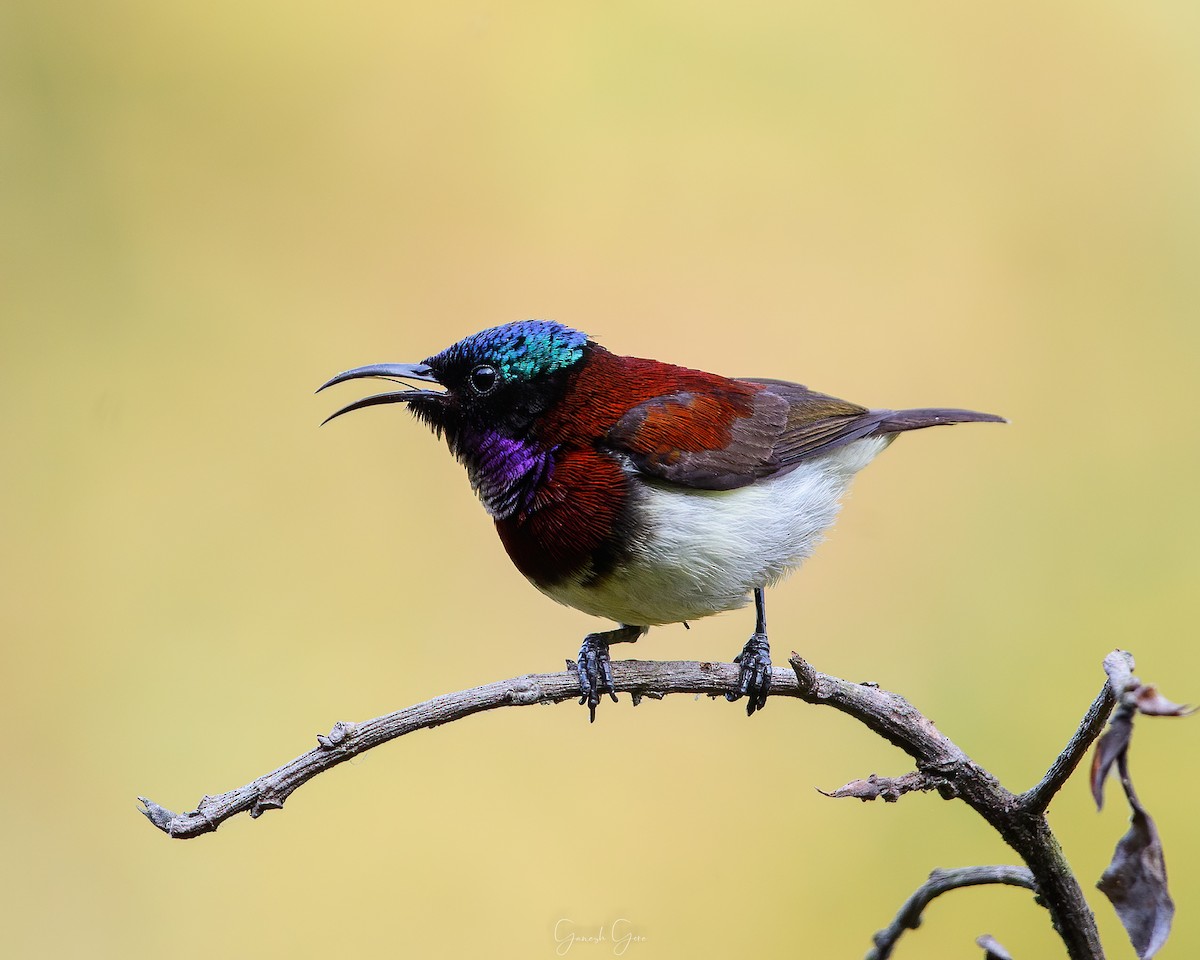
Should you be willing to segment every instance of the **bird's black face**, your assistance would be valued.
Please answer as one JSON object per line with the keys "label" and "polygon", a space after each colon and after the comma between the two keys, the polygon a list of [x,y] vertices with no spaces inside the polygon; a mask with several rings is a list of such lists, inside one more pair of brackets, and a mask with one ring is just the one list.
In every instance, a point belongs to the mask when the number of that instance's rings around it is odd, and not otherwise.
{"label": "bird's black face", "polygon": [[321,389],[352,379],[379,378],[437,384],[443,389],[413,387],[367,397],[339,409],[325,422],[350,411],[381,404],[404,403],[419,418],[440,434],[444,433],[454,454],[469,459],[472,450],[499,437],[524,441],[530,436],[539,417],[561,396],[573,368],[583,360],[588,344],[586,335],[550,321],[524,321],[486,330],[464,339],[419,364],[377,364],[349,370],[332,378]]}

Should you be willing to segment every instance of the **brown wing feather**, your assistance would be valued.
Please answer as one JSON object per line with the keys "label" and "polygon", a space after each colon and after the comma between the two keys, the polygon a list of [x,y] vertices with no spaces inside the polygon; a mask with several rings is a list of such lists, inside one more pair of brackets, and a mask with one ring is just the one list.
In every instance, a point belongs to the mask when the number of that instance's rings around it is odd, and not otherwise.
{"label": "brown wing feather", "polygon": [[811,390],[801,385],[784,381],[749,379],[749,383],[761,384],[764,392],[783,400],[788,405],[788,422],[778,439],[773,451],[781,469],[789,468],[807,459],[874,432],[881,421],[880,411],[872,411],[862,406]]}
{"label": "brown wing feather", "polygon": [[717,388],[693,389],[656,397],[631,409],[604,436],[603,447],[624,457],[640,473],[668,482],[699,489],[725,490],[743,486],[777,471],[773,449],[787,422],[787,402],[747,388],[732,394]]}
{"label": "brown wing feather", "polygon": [[802,460],[872,431],[879,422],[866,408],[781,381],[755,380],[723,381],[716,377],[711,385],[653,398],[632,409],[604,436],[604,447],[625,457],[638,472],[666,482],[704,490],[733,490],[794,466]]}
{"label": "brown wing feather", "polygon": [[[637,370],[643,386],[657,385],[664,392],[633,407],[597,440],[598,448],[620,456],[641,474],[660,481],[701,490],[730,490],[791,469],[803,462],[861,438],[945,424],[979,421],[1003,421],[1002,417],[965,410],[939,408],[899,411],[870,409],[786,381],[752,378],[728,379],[706,373],[626,358],[625,362],[645,365]],[[668,373],[656,381],[652,376],[657,370]]]}

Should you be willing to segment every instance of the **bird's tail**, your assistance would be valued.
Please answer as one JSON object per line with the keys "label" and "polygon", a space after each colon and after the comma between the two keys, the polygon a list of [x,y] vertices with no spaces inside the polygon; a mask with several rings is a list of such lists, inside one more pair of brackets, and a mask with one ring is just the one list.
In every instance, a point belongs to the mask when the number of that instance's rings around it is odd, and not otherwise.
{"label": "bird's tail", "polygon": [[997,415],[961,409],[941,408],[923,408],[895,411],[878,411],[879,416],[875,434],[892,434],[939,425],[972,422],[993,422],[1008,423],[1007,419]]}

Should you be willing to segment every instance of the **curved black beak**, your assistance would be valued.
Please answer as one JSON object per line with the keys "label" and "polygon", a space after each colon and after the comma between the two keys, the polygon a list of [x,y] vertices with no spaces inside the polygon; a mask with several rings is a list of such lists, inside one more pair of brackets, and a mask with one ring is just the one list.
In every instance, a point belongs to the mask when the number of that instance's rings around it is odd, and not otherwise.
{"label": "curved black beak", "polygon": [[[431,367],[423,363],[411,364],[374,364],[351,369],[338,374],[318,388],[317,393],[333,385],[354,379],[373,378],[396,380],[412,380],[439,383]],[[376,405],[406,402],[417,397],[441,395],[439,391],[411,387],[403,390],[373,395],[354,402],[336,411],[323,421],[322,425],[343,414]]]}

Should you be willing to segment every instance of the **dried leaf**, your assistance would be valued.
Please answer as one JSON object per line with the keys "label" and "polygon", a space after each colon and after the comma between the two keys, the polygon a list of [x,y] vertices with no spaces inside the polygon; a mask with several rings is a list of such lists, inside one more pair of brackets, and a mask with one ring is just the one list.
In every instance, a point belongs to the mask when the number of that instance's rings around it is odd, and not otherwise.
{"label": "dried leaf", "polygon": [[1121,706],[1114,714],[1107,729],[1098,741],[1094,755],[1091,776],[1091,788],[1098,810],[1103,808],[1103,791],[1104,783],[1113,765],[1127,750],[1132,734],[1132,711]]}
{"label": "dried leaf", "polygon": [[997,942],[993,936],[985,934],[977,938],[976,943],[985,950],[985,960],[1013,960],[1012,956],[1002,945]]}
{"label": "dried leaf", "polygon": [[1096,885],[1113,904],[1139,957],[1144,960],[1154,956],[1168,938],[1174,913],[1174,904],[1168,892],[1165,864],[1161,842],[1154,821],[1141,807],[1135,805],[1129,832],[1117,843],[1112,861]]}
{"label": "dried leaf", "polygon": [[1139,686],[1133,694],[1138,711],[1144,714],[1152,716],[1185,716],[1195,712],[1196,708],[1188,705],[1180,705],[1168,700],[1159,694],[1156,687],[1150,684]]}

